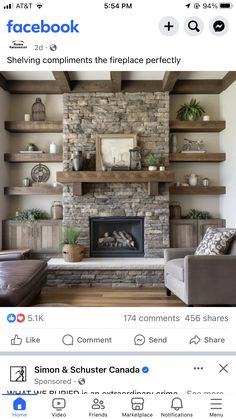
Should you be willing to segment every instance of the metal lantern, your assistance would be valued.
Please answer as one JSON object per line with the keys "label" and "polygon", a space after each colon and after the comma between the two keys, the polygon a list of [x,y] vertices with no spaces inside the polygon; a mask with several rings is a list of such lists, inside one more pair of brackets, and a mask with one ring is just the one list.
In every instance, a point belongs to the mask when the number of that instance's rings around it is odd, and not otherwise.
{"label": "metal lantern", "polygon": [[134,148],[129,150],[130,156],[130,170],[141,170],[141,151],[140,147],[134,147]]}
{"label": "metal lantern", "polygon": [[33,121],[45,121],[46,119],[46,113],[45,106],[42,102],[41,98],[36,98],[36,100],[34,104],[32,106],[32,117]]}

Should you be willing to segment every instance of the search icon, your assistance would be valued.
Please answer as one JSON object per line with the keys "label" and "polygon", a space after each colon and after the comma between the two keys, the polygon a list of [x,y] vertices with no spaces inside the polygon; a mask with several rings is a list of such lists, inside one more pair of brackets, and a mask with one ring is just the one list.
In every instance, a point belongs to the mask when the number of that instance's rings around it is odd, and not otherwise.
{"label": "search icon", "polygon": [[184,27],[187,34],[191,36],[198,36],[203,32],[204,26],[203,22],[199,17],[193,16],[191,17],[189,17],[185,22]]}
{"label": "search icon", "polygon": [[188,23],[188,28],[193,31],[196,30],[198,32],[200,32],[200,30],[198,26],[198,22],[195,20],[190,20]]}

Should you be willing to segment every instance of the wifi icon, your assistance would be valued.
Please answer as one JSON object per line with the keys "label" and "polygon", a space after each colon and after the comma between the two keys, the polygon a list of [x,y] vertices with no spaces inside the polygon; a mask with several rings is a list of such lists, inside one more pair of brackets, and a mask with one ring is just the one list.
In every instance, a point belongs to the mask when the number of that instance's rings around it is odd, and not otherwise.
{"label": "wifi icon", "polygon": [[43,7],[43,3],[36,3],[37,8],[40,9]]}

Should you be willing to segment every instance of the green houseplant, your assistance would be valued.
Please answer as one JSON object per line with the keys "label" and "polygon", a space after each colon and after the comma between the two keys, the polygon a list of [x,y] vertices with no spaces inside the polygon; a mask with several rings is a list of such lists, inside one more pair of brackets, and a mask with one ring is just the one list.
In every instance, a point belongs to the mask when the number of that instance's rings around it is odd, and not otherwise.
{"label": "green houseplant", "polygon": [[191,209],[185,218],[190,219],[210,219],[212,218],[211,214],[207,211],[200,211],[195,209]]}
{"label": "green houseplant", "polygon": [[27,209],[21,210],[16,212],[15,220],[23,223],[26,222],[33,222],[39,220],[44,220],[49,218],[48,214],[44,211],[41,210],[37,208],[33,208],[31,209]]}
{"label": "green houseplant", "polygon": [[148,154],[150,155],[147,155],[144,161],[146,166],[148,166],[148,170],[152,171],[157,170],[157,166],[159,165],[160,161],[160,156],[158,155],[152,154]]}
{"label": "green houseplant", "polygon": [[80,231],[78,229],[70,228],[66,228],[64,231],[63,242],[61,243],[63,256],[65,262],[79,262],[83,259],[84,253],[84,248],[83,246],[79,244]]}
{"label": "green houseplant", "polygon": [[177,118],[180,120],[196,120],[200,118],[205,112],[205,111],[204,107],[195,99],[193,98],[188,102],[186,102],[181,106],[177,112]]}

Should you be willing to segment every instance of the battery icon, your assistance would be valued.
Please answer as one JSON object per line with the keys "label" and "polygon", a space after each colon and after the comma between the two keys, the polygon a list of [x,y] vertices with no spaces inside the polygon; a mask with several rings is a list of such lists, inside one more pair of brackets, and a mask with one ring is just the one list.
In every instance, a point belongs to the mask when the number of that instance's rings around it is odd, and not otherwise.
{"label": "battery icon", "polygon": [[220,3],[219,6],[221,9],[228,9],[232,8],[233,4],[231,3]]}

